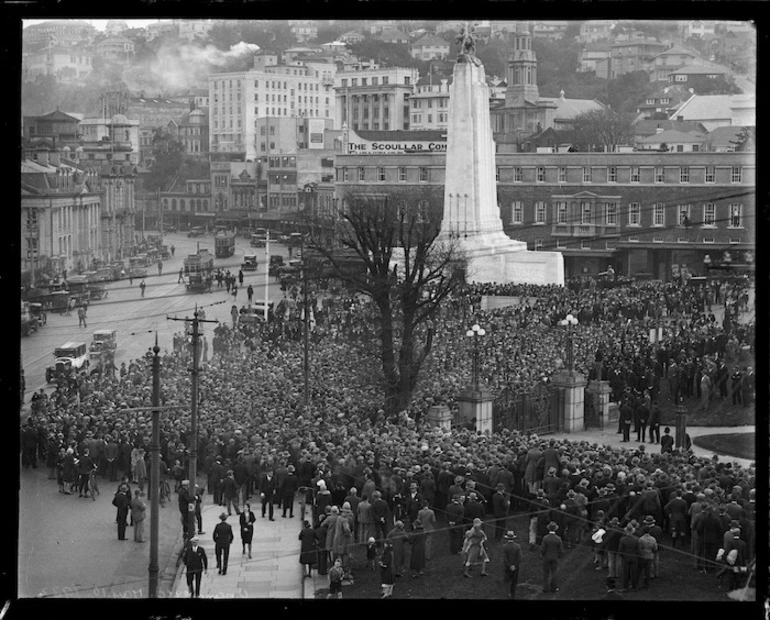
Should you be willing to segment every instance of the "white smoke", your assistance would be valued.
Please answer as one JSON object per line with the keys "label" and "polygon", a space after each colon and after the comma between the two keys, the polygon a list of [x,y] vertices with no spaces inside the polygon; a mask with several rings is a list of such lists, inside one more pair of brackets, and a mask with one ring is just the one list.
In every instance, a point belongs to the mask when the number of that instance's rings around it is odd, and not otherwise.
{"label": "white smoke", "polygon": [[225,52],[210,44],[203,47],[187,43],[180,45],[165,45],[159,49],[154,59],[147,64],[140,67],[133,67],[123,75],[130,89],[134,91],[144,89],[155,90],[160,89],[166,93],[206,86],[209,73],[221,71],[229,65],[247,55],[253,55],[261,49],[258,45],[241,41]]}

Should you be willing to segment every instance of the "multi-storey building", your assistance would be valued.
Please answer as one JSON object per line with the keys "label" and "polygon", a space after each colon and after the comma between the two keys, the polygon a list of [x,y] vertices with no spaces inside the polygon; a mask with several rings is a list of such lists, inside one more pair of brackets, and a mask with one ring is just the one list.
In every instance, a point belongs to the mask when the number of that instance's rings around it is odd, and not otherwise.
{"label": "multi-storey building", "polygon": [[118,36],[105,39],[96,45],[96,53],[101,59],[119,64],[126,65],[130,64],[135,53],[135,43],[126,37]]}
{"label": "multi-storey building", "polygon": [[614,79],[631,72],[641,71],[650,72],[654,57],[666,49],[666,45],[653,38],[640,35],[636,36],[630,35],[627,40],[617,41],[610,46],[611,51],[610,78]]}
{"label": "multi-storey building", "polygon": [[109,119],[105,118],[85,118],[80,123],[82,154],[83,161],[96,164],[127,163],[136,166],[139,162],[140,143],[139,120],[129,120],[124,114],[116,114]]}
{"label": "multi-storey building", "polygon": [[578,36],[578,41],[583,44],[588,44],[603,41],[609,41],[612,35],[612,30],[616,22],[610,21],[593,20],[584,22],[580,25],[580,32]]}
{"label": "multi-storey building", "polygon": [[581,50],[579,58],[580,64],[578,71],[583,72],[593,72],[598,78],[608,79],[610,72],[610,45],[606,42],[594,42],[592,43],[587,43]]}
{"label": "multi-storey building", "polygon": [[41,148],[21,162],[21,227],[20,242],[22,275],[26,272],[33,274],[35,270],[53,262],[57,265],[56,270],[66,269],[71,272],[78,267],[87,268],[93,258],[102,258],[102,244],[100,220],[102,205],[102,194],[97,187],[96,171],[87,171],[71,162],[62,161],[60,151]]}
{"label": "multi-storey building", "polygon": [[[756,182],[755,153],[631,153],[499,153],[496,157],[497,191],[501,217],[508,236],[526,242],[530,250],[563,251],[566,277],[597,273],[612,265],[616,272],[631,275],[643,273],[667,280],[682,265],[694,273],[704,273],[704,255],[717,256],[723,251],[755,250]],[[341,155],[336,158],[337,197],[343,205],[358,195],[390,196],[403,203],[403,208],[419,209],[418,201],[442,202],[446,156],[441,152],[423,152],[387,155]]]}
{"label": "multi-storey building", "polygon": [[97,30],[85,21],[77,20],[53,20],[27,26],[23,31],[23,40],[25,45],[47,44],[51,42],[62,44],[80,44],[87,43]]}
{"label": "multi-storey building", "polygon": [[436,59],[445,59],[450,54],[450,46],[447,41],[438,36],[430,34],[426,34],[417,40],[409,46],[411,56],[416,59],[426,61]]}
{"label": "multi-storey building", "polygon": [[62,81],[68,82],[84,80],[91,72],[93,67],[93,55],[82,46],[76,46],[69,44],[61,44],[51,43],[50,45],[31,52],[24,53],[22,59],[22,74],[24,79],[31,80],[43,75],[51,75]]}
{"label": "multi-storey building", "polygon": [[77,149],[80,140],[79,119],[63,112],[58,110],[38,117],[23,117],[23,132],[25,141],[32,144],[44,140],[49,141],[52,147],[62,148],[66,146]]}
{"label": "multi-storey building", "polygon": [[410,123],[411,130],[446,130],[448,123],[448,115],[450,91],[450,80],[444,79],[434,81],[426,77],[418,79],[415,93],[410,96],[409,101],[411,118]]}
{"label": "multi-storey building", "polygon": [[685,120],[699,122],[709,131],[721,126],[729,125],[742,126],[756,126],[756,98],[752,95],[693,95],[683,103],[669,116],[670,120]]}
{"label": "multi-storey building", "polygon": [[355,130],[406,130],[410,128],[409,105],[408,99],[414,91],[414,87],[419,77],[418,69],[395,67],[357,71],[343,71],[336,74],[335,79],[336,117],[335,128],[340,128],[345,124]]}
{"label": "multi-storey building", "polygon": [[552,20],[548,21],[534,21],[531,27],[531,31],[534,38],[546,40],[553,42],[561,40],[564,36],[569,24],[569,21],[563,21]]}
{"label": "multi-storey building", "polygon": [[271,65],[260,70],[254,69],[245,72],[216,74],[209,77],[210,104],[209,114],[210,148],[212,152],[244,153],[247,160],[252,160],[259,156],[257,131],[259,119],[267,117],[299,119],[334,119],[334,99],[330,79],[318,77],[307,66]]}
{"label": "multi-storey building", "polygon": [[185,150],[187,154],[200,158],[207,159],[209,151],[209,118],[208,111],[201,110],[200,108],[194,107],[190,112],[182,117],[178,125],[178,140],[185,146]]}
{"label": "multi-storey building", "polygon": [[657,115],[665,115],[666,118],[679,108],[683,102],[689,99],[693,93],[683,86],[675,85],[663,87],[645,97],[644,102],[640,102],[637,107],[636,112],[645,118],[651,118]]}
{"label": "multi-storey building", "polygon": [[199,39],[206,39],[214,25],[214,23],[210,20],[202,20],[185,19],[181,20],[174,20],[178,29],[178,37],[192,41]]}
{"label": "multi-storey building", "polygon": [[649,72],[651,81],[655,82],[657,81],[668,82],[670,73],[674,70],[698,62],[699,58],[697,54],[678,45],[674,46],[654,56],[652,59]]}

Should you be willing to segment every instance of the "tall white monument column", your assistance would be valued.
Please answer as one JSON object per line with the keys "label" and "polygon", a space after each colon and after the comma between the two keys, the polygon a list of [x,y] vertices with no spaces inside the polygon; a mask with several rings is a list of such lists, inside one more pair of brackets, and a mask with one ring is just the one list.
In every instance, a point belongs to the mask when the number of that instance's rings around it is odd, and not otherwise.
{"label": "tall white monument column", "polygon": [[468,261],[467,281],[505,283],[564,284],[563,256],[557,252],[532,252],[527,250],[525,242],[513,240],[505,234],[497,202],[495,150],[489,115],[489,94],[483,66],[473,53],[475,46],[467,27],[460,36],[461,51],[454,68],[449,108],[443,218],[439,240],[459,243]]}

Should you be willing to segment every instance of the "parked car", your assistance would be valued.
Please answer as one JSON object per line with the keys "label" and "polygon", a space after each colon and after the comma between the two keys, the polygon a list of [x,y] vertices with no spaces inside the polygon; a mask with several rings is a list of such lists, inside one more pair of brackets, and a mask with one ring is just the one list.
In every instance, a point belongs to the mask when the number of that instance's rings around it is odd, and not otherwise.
{"label": "parked car", "polygon": [[254,271],[258,269],[258,262],[256,254],[246,254],[242,263],[241,268],[244,271]]}
{"label": "parked car", "polygon": [[93,333],[92,340],[90,347],[90,351],[101,350],[109,350],[114,352],[117,347],[117,343],[116,330],[103,329],[101,330],[97,330]]}
{"label": "parked car", "polygon": [[46,368],[45,374],[47,383],[53,382],[56,378],[62,374],[67,374],[74,370],[75,372],[87,369],[90,363],[87,346],[85,342],[70,341],[55,349],[54,354],[55,361],[53,365]]}
{"label": "parked car", "polygon": [[270,276],[275,277],[279,275],[281,267],[284,265],[284,260],[283,256],[279,255],[271,255],[270,258],[269,268],[268,271]]}
{"label": "parked car", "polygon": [[187,234],[188,238],[191,238],[203,236],[205,233],[205,228],[200,226],[196,226],[198,227],[193,227]]}

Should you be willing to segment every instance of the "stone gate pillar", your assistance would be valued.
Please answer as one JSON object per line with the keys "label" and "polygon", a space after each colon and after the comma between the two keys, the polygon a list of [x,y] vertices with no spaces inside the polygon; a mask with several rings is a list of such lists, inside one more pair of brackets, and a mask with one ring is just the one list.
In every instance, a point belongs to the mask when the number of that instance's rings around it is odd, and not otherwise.
{"label": "stone gate pillar", "polygon": [[462,419],[465,424],[470,423],[475,417],[475,424],[476,430],[482,433],[486,431],[492,434],[493,426],[493,405],[494,397],[490,391],[484,387],[480,386],[478,390],[472,389],[467,389],[462,392],[458,398]]}
{"label": "stone gate pillar", "polygon": [[561,417],[562,427],[565,432],[576,432],[584,430],[585,426],[584,421],[584,394],[587,381],[582,374],[575,372],[570,373],[568,370],[562,370],[553,377],[552,382],[554,386],[562,391],[563,395],[562,403],[563,408]]}
{"label": "stone gate pillar", "polygon": [[430,407],[427,414],[427,420],[432,426],[436,426],[445,431],[450,431],[452,424],[452,415],[449,408],[445,405],[436,405]]}
{"label": "stone gate pillar", "polygon": [[610,424],[610,397],[612,391],[608,381],[600,380],[593,380],[588,385],[587,390],[591,396],[596,395],[598,398],[598,415],[600,428],[607,428]]}

